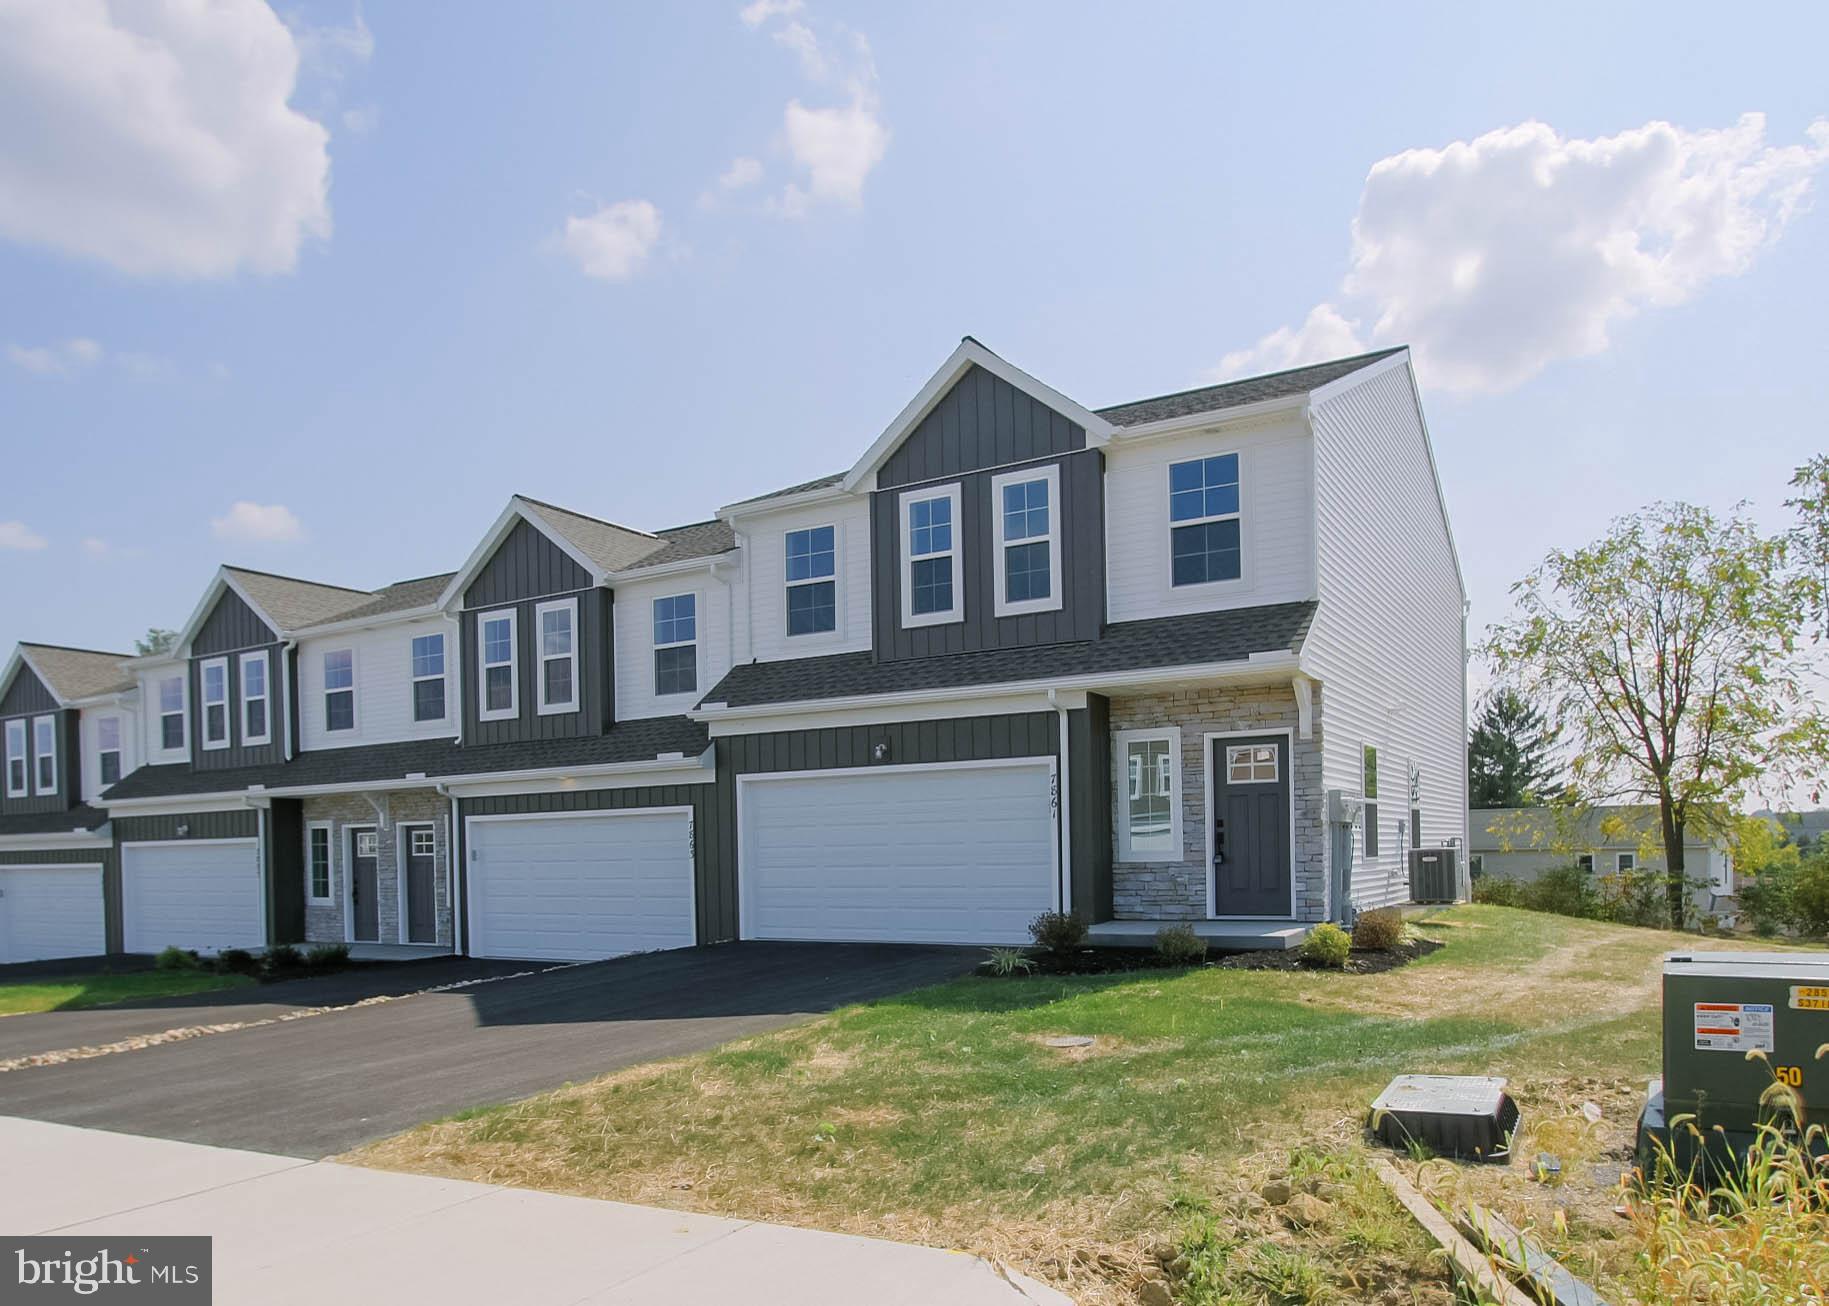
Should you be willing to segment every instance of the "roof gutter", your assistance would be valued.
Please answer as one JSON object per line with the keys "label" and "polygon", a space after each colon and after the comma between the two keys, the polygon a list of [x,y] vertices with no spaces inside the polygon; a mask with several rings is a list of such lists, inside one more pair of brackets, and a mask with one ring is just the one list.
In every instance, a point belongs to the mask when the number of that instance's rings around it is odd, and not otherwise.
{"label": "roof gutter", "polygon": [[40,850],[51,851],[75,848],[87,848],[106,849],[112,847],[113,840],[108,822],[93,829],[79,829],[31,834],[0,835],[0,850]]}

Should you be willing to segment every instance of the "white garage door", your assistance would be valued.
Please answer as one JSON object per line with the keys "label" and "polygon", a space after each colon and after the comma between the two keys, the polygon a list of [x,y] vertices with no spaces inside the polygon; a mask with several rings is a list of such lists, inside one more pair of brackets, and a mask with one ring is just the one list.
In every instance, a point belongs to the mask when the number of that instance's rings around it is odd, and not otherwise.
{"label": "white garage door", "polygon": [[558,960],[596,960],[630,953],[691,946],[695,942],[694,887],[689,810],[646,810],[539,817],[476,818],[468,823],[470,954],[477,956]]}
{"label": "white garage door", "polygon": [[209,953],[230,948],[261,949],[266,943],[260,861],[256,840],[212,840],[208,841],[125,844],[122,849],[122,895],[124,947],[128,953],[155,953],[170,945]]}
{"label": "white garage door", "polygon": [[0,866],[0,963],[7,963],[102,955],[106,950],[101,865]]}
{"label": "white garage door", "polygon": [[1055,906],[1056,865],[1051,762],[805,773],[787,777],[742,777],[740,873],[745,938],[978,943],[1026,943],[1031,919]]}

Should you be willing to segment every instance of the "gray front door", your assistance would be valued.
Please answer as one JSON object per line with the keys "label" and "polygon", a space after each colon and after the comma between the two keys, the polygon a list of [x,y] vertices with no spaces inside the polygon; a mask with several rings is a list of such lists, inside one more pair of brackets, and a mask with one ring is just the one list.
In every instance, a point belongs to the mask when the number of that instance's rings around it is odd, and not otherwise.
{"label": "gray front door", "polygon": [[1213,739],[1212,743],[1213,825],[1212,835],[1215,914],[1219,916],[1287,917],[1291,914],[1290,784],[1287,736],[1276,735]]}
{"label": "gray front door", "polygon": [[378,833],[372,829],[351,830],[351,886],[353,917],[353,939],[358,942],[379,942],[378,891]]}
{"label": "gray front door", "polygon": [[436,941],[435,897],[435,832],[432,826],[416,826],[405,829],[408,941],[415,943],[432,943]]}

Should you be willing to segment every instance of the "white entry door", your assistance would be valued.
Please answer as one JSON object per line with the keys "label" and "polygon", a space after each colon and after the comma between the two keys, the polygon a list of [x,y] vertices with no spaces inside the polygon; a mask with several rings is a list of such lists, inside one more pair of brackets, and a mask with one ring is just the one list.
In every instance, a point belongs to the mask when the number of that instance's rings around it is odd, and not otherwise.
{"label": "white entry door", "polygon": [[469,953],[475,956],[556,960],[597,960],[631,953],[692,946],[696,938],[690,810],[668,808],[521,817],[477,817],[467,822]]}
{"label": "white entry door", "polygon": [[54,865],[34,866],[0,866],[0,964],[102,955],[106,949],[101,865]]}
{"label": "white entry door", "polygon": [[744,938],[1010,944],[1026,942],[1031,919],[1058,906],[1052,758],[988,764],[968,763],[740,777],[740,883]]}
{"label": "white entry door", "polygon": [[123,947],[128,953],[155,953],[170,945],[210,953],[230,948],[261,949],[266,943],[260,858],[256,839],[129,843],[122,846]]}

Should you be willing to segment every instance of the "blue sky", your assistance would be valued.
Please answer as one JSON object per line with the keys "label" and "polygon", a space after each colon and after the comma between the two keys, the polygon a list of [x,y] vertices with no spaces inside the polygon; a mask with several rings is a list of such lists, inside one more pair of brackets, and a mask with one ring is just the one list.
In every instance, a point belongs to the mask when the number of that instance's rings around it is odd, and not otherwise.
{"label": "blue sky", "polygon": [[1724,22],[1719,9],[1615,6],[1324,9],[977,4],[743,6],[367,6],[230,4],[204,33],[148,8],[54,0],[0,16],[0,645],[21,638],[121,648],[148,625],[181,625],[220,560],[365,587],[455,567],[515,490],[648,528],[705,518],[719,504],[848,465],[966,332],[1085,404],[1112,404],[1354,345],[1411,340],[1478,625],[1502,615],[1506,587],[1548,548],[1593,538],[1614,514],[1662,496],[1755,507],[1775,523],[1790,468],[1829,443],[1829,204],[1829,94],[1820,71],[1829,10],[1805,4]]}

